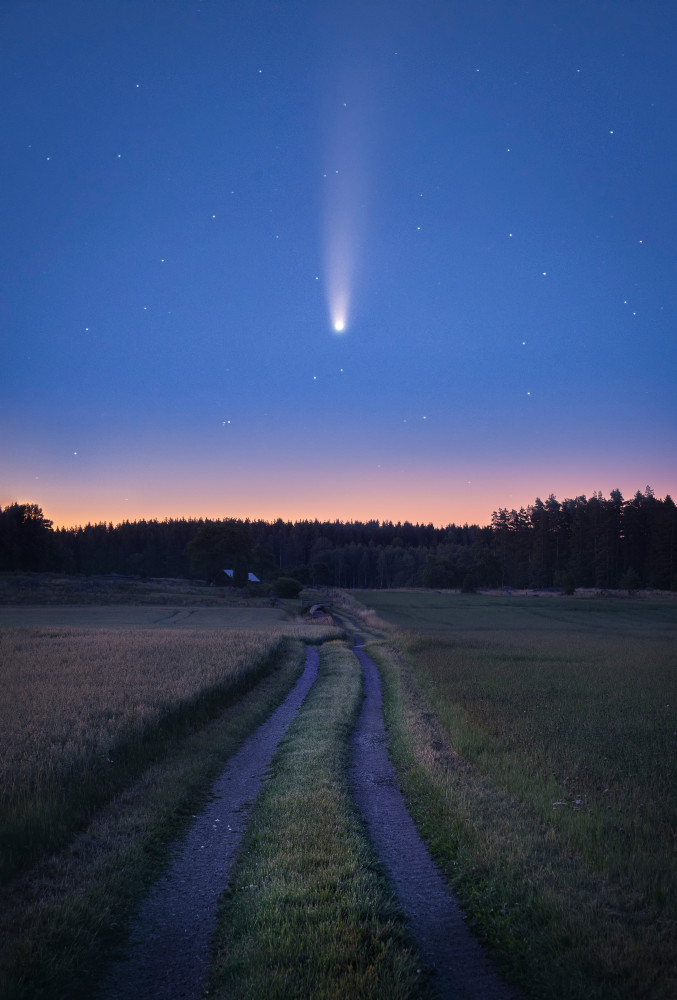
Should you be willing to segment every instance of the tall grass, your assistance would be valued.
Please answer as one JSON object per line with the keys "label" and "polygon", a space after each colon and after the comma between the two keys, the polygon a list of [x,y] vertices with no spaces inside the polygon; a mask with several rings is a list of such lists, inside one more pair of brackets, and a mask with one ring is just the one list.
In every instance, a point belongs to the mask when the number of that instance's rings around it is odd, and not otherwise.
{"label": "tall grass", "polygon": [[[401,634],[396,644],[376,651],[387,687],[387,710],[395,756],[410,805],[460,895],[472,922],[487,938],[504,970],[537,997],[672,997],[677,986],[677,668],[674,607],[659,610],[623,602],[495,602],[479,598],[454,605],[434,594],[428,607],[419,594],[424,629]],[[418,613],[414,601],[406,611],[409,628]]]}
{"label": "tall grass", "polygon": [[425,686],[458,753],[478,765],[482,772],[522,799],[595,866],[650,897],[665,898],[677,891],[675,860],[677,831],[677,652],[673,641],[594,635],[564,635],[555,631],[537,636],[516,632],[490,643],[461,635],[454,639],[409,637],[401,643],[421,670]]}
{"label": "tall grass", "polygon": [[165,747],[161,759],[145,769],[140,777],[98,810],[90,822],[70,837],[67,844],[0,889],[0,996],[5,1000],[39,1000],[67,997],[71,1000],[91,1000],[107,960],[123,945],[127,923],[147,887],[163,871],[168,857],[195,813],[202,808],[214,782],[229,757],[284,699],[303,669],[303,647],[294,640],[282,660],[259,683],[199,730]]}
{"label": "tall grass", "polygon": [[355,657],[343,646],[328,643],[322,650],[319,676],[305,704],[280,747],[270,777],[256,805],[231,882],[231,888],[220,912],[210,996],[286,1000],[290,997],[311,997],[315,1000],[385,998],[394,1000],[427,995],[416,968],[420,966],[392,894],[377,868],[348,788],[349,738],[361,704],[361,673]]}
{"label": "tall grass", "polygon": [[0,630],[0,662],[3,666],[0,690],[0,794],[2,875],[5,879],[57,845],[162,752],[163,745],[199,727],[256,682],[280,658],[286,641],[282,632],[225,631],[87,630],[56,628]]}

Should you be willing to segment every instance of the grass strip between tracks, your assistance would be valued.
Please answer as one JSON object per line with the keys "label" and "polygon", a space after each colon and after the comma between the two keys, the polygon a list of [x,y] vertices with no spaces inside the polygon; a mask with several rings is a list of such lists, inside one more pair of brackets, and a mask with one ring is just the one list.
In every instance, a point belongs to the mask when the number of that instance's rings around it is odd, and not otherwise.
{"label": "grass strip between tracks", "polygon": [[391,891],[380,870],[349,790],[350,737],[362,703],[362,676],[356,657],[341,643],[328,643],[322,648],[319,677],[281,745],[268,780],[254,810],[227,893],[221,904],[209,996],[288,1000],[289,996],[327,1000],[331,998],[409,998],[425,996],[427,987],[418,971],[421,965]]}
{"label": "grass strip between tracks", "polygon": [[74,836],[69,845],[3,889],[0,904],[0,995],[5,1000],[34,1000],[68,996],[72,1000],[90,1000],[108,956],[123,940],[126,923],[152,879],[161,872],[172,844],[200,808],[228,758],[284,699],[303,669],[304,651],[301,642],[289,642],[266,678],[201,729],[167,749],[165,758],[148,768],[141,778],[99,811],[87,828]]}

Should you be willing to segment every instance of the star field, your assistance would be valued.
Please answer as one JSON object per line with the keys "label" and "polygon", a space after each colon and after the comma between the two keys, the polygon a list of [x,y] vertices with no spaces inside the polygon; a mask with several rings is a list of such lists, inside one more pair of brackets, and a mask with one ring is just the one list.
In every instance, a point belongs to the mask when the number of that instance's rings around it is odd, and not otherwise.
{"label": "star field", "polygon": [[37,501],[57,524],[167,516],[318,517],[488,523],[493,510],[547,496],[652,488],[675,496],[677,260],[675,163],[677,14],[670,4],[600,3],[382,2],[329,7],[308,2],[239,5],[65,0],[55,9],[32,0],[9,0],[0,12],[4,106],[1,211],[3,393],[0,408],[0,502]]}

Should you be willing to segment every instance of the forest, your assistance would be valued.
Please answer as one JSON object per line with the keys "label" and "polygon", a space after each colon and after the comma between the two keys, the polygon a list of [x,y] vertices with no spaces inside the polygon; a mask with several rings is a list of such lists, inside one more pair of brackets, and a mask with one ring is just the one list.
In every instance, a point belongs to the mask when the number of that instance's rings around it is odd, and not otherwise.
{"label": "forest", "polygon": [[250,571],[266,586],[281,576],[292,577],[305,584],[351,588],[387,588],[419,586],[437,588],[558,588],[570,593],[577,588],[628,589],[677,589],[677,507],[669,495],[660,500],[649,486],[627,500],[615,489],[607,499],[600,493],[560,501],[553,495],[518,510],[500,509],[492,514],[491,524],[436,527],[431,524],[305,520],[181,519],[126,521],[117,525],[102,523],[55,529],[37,504],[14,502],[0,510],[0,571],[187,578],[223,583],[223,569],[234,569],[234,584],[244,586]]}

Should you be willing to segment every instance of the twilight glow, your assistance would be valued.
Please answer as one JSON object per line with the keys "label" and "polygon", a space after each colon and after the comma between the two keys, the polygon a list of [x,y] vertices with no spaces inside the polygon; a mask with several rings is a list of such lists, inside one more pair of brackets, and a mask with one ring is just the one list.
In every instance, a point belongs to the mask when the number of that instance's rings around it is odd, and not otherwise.
{"label": "twilight glow", "polygon": [[521,3],[378,0],[163,4],[160,19],[156,0],[41,3],[15,0],[0,4],[3,178],[0,188],[0,263],[3,272],[0,415],[0,503],[35,502],[57,523],[182,516],[409,520],[488,524],[494,509],[620,489],[626,497],[650,484],[658,496],[677,495],[677,284],[677,185],[677,20],[666,5],[613,0],[562,5],[561,0],[525,0]]}

